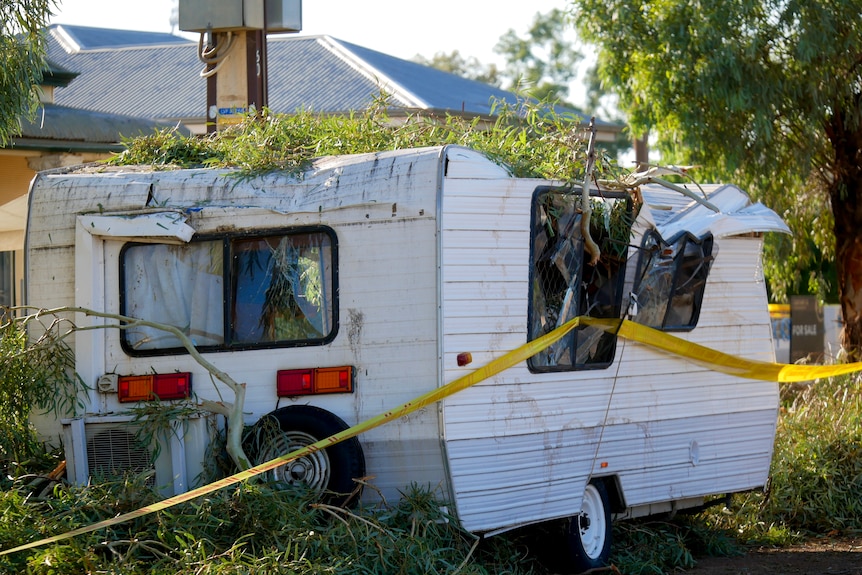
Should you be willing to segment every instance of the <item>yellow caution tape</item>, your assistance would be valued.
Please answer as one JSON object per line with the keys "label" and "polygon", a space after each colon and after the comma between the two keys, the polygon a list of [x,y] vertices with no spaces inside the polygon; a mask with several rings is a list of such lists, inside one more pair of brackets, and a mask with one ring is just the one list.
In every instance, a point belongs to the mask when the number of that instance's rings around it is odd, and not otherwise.
{"label": "yellow caution tape", "polygon": [[760,380],[784,382],[802,381],[845,374],[862,370],[862,363],[821,366],[787,365],[743,359],[693,343],[652,328],[626,320],[577,317],[558,328],[507,353],[472,372],[403,404],[308,446],[212,483],[133,511],[58,535],[1,551],[0,556],[57,542],[154,513],[243,481],[309,454],[360,434],[420,409],[474,385],[526,360],[560,339],[580,324],[595,326],[623,337],[678,356],[717,371],[740,377]]}
{"label": "yellow caution tape", "polygon": [[744,359],[693,343],[652,328],[628,320],[602,319],[580,317],[581,323],[598,327],[630,340],[682,357],[713,370],[743,378],[786,383],[804,381],[847,374],[862,370],[862,362],[853,363],[828,365],[807,365],[781,364]]}
{"label": "yellow caution tape", "polygon": [[561,338],[579,324],[580,318],[576,318],[549,333],[493,360],[484,366],[445,385],[336,434],[300,449],[212,483],[133,511],[58,535],[1,551],[0,556],[64,540],[151,514],[240,482],[312,453],[360,434],[420,409],[493,376],[529,358]]}

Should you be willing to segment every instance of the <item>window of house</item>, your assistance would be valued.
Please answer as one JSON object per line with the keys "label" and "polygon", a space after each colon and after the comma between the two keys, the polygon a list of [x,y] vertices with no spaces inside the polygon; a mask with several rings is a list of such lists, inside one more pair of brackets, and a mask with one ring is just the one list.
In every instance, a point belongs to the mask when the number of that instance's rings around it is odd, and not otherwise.
{"label": "window of house", "polygon": [[700,240],[686,233],[667,243],[655,232],[649,232],[644,238],[634,293],[637,297],[638,309],[634,321],[652,327],[665,330],[682,330],[694,328],[698,319],[712,257],[713,239],[711,235]]}
{"label": "window of house", "polygon": [[[589,316],[599,318],[619,318],[627,250],[631,227],[630,203],[625,196],[591,197],[590,235],[600,248],[602,256],[594,266],[585,248],[579,193],[549,188],[539,188],[534,195],[532,211],[529,328],[529,340],[536,339],[578,316]],[[528,363],[532,371],[551,371],[575,369],[585,367],[605,367],[613,360],[617,337],[596,327],[582,326],[531,358]]]}
{"label": "window of house", "polygon": [[[179,245],[157,244],[128,244],[121,254],[121,314],[178,327],[203,351],[215,351],[226,349],[321,344],[330,341],[335,336],[336,316],[335,288],[336,276],[336,243],[332,230],[317,229],[251,236],[225,236]],[[137,326],[121,331],[123,346],[130,353],[160,353],[178,351],[182,346],[179,338],[164,330]]]}
{"label": "window of house", "polygon": [[15,273],[14,258],[15,252],[11,251],[0,252],[0,306],[11,307],[15,305]]}

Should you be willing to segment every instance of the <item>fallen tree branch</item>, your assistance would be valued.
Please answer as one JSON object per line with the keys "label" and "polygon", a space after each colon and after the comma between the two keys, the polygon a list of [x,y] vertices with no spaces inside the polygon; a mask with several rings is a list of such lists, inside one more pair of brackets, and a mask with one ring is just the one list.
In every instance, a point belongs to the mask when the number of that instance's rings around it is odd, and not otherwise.
{"label": "fallen tree branch", "polygon": [[[181,329],[171,325],[112,313],[102,312],[82,307],[68,306],[46,309],[23,306],[14,308],[17,311],[36,311],[27,315],[9,320],[26,324],[36,321],[40,323],[45,316],[51,317],[53,321],[47,326],[41,324],[45,332],[36,341],[35,345],[42,345],[47,341],[49,333],[57,333],[57,339],[61,340],[76,332],[98,329],[113,329],[124,330],[136,327],[149,327],[170,333],[179,340],[184,348],[197,363],[233,391],[235,397],[233,403],[206,401],[200,403],[201,408],[227,417],[227,433],[226,450],[241,471],[253,466],[242,448],[243,416],[246,388],[246,384],[238,382],[225,372],[207,360],[198,350],[193,342]],[[106,323],[81,326],[61,314],[80,314],[85,316],[113,320],[119,323]],[[62,333],[58,333],[62,324],[69,323],[68,329]]]}

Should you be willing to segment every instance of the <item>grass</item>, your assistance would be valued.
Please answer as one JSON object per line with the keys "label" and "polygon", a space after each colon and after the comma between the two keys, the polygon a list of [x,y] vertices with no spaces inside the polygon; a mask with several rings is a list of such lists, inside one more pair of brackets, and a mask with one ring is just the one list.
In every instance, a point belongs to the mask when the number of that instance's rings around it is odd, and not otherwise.
{"label": "grass", "polygon": [[858,536],[862,531],[862,379],[853,375],[816,381],[806,385],[784,387],[770,477],[766,490],[733,495],[730,507],[718,506],[697,515],[682,517],[672,522],[662,521],[629,522],[615,525],[615,547],[614,564],[625,574],[667,573],[694,566],[699,556],[727,556],[740,553],[748,546],[786,546],[812,537],[833,536]]}
{"label": "grass", "polygon": [[[459,527],[456,519],[447,515],[436,492],[413,485],[397,503],[347,510],[318,504],[301,494],[269,489],[265,484],[245,483],[143,518],[54,544],[0,558],[0,571],[51,575],[89,573],[139,574],[197,573],[204,574],[265,573],[325,574],[416,573],[543,575],[550,569],[539,561],[536,532],[527,529],[479,540]],[[767,491],[734,495],[730,507],[718,506],[694,516],[615,523],[613,564],[622,572],[631,575],[670,573],[695,566],[699,557],[736,555],[750,545],[783,546],[814,535],[858,534],[862,529],[860,439],[860,382],[852,376],[820,381],[808,387],[788,389],[783,400],[772,471]],[[79,487],[58,483],[40,495],[22,481],[7,480],[0,497],[0,549],[64,532],[154,502],[159,496],[145,485],[143,476]]]}
{"label": "grass", "polygon": [[[33,550],[0,558],[0,571],[51,575],[107,572],[119,574],[170,573],[227,574],[231,573],[368,574],[458,573],[468,575],[492,573],[529,574],[537,571],[523,548],[499,538],[481,541],[461,529],[430,490],[412,487],[397,504],[369,507],[356,512],[316,503],[298,493],[269,489],[266,485],[246,483],[150,516]],[[0,513],[4,527],[0,531],[0,544],[3,548],[73,529],[153,502],[157,496],[143,484],[144,478],[84,487],[58,486],[49,497],[34,498],[21,489],[7,489],[0,497]]]}

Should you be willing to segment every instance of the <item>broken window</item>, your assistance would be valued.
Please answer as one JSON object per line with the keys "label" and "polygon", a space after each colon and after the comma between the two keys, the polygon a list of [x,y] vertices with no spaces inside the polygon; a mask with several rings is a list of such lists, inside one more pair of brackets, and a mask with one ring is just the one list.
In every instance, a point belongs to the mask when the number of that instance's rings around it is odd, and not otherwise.
{"label": "broken window", "polygon": [[657,232],[649,232],[644,238],[634,293],[637,299],[637,313],[633,318],[636,322],[659,329],[670,330],[692,329],[696,324],[699,314],[712,256],[713,239],[711,235],[701,240],[685,233],[671,242],[665,242]]}
{"label": "broken window", "polygon": [[[312,231],[251,236],[229,236],[181,245],[153,244],[129,244],[122,252],[122,314],[179,327],[200,349],[212,351],[222,349],[324,343],[334,337],[335,315],[335,236],[329,231]],[[153,328],[136,326],[122,331],[123,345],[130,353],[178,351],[182,343],[173,334]]]}
{"label": "broken window", "polygon": [[[601,250],[601,257],[595,265],[591,265],[583,237],[580,193],[542,188],[535,193],[533,207],[530,282],[529,339],[534,340],[580,315],[601,318],[619,318],[627,250],[631,227],[630,204],[625,196],[591,198],[592,217],[590,223],[590,235]],[[613,359],[616,337],[598,328],[581,326],[530,359],[528,365],[533,371],[546,371],[608,366]]]}

